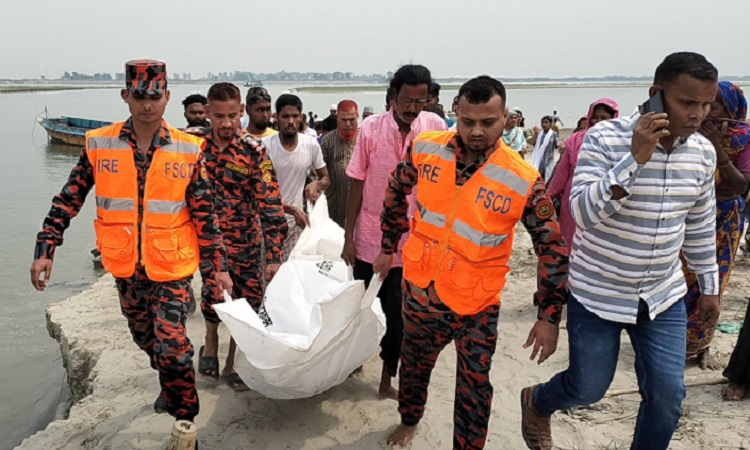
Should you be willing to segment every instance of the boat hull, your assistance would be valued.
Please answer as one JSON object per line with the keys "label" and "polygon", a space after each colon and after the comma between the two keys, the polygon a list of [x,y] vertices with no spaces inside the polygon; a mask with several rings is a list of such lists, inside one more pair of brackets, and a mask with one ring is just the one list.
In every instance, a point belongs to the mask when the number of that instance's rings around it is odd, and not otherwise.
{"label": "boat hull", "polygon": [[103,127],[112,123],[108,122],[79,118],[62,117],[58,118],[40,118],[38,121],[48,134],[52,142],[76,146],[85,146],[85,134],[87,131]]}
{"label": "boat hull", "polygon": [[46,130],[50,138],[52,143],[64,144],[78,146],[85,146],[85,135],[74,135],[56,131],[50,130]]}

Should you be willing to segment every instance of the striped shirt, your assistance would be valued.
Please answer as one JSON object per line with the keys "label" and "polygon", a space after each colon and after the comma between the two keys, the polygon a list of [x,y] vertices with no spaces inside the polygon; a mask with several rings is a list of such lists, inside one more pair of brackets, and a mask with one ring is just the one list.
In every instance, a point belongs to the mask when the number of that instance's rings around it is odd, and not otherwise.
{"label": "striped shirt", "polygon": [[324,160],[327,166],[330,182],[330,184],[325,193],[328,203],[329,215],[340,227],[344,228],[345,224],[350,178],[346,175],[346,170],[352,155],[355,143],[354,139],[347,141],[341,138],[337,130],[333,130],[327,134],[323,138],[320,144]]}
{"label": "striped shirt", "polygon": [[[646,301],[652,319],[680,299],[687,292],[679,255],[682,249],[690,270],[696,274],[703,294],[718,295],[718,271],[715,251],[715,210],[714,174],[716,166],[715,150],[707,139],[696,133],[687,138],[675,141],[671,151],[667,153],[659,143],[648,163],[638,165],[631,154],[631,142],[634,128],[640,115],[636,112],[632,116],[603,122],[588,131],[583,142],[573,180],[570,202],[576,228],[570,260],[569,286],[572,295],[590,311],[604,319],[624,323],[635,323],[640,299]],[[621,200],[612,199],[613,186],[619,186],[627,192]]]}

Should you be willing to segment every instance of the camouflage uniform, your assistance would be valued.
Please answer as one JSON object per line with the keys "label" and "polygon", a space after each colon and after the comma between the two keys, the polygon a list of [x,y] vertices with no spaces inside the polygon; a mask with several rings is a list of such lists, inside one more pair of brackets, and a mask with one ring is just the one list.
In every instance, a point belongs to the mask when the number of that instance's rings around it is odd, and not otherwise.
{"label": "camouflage uniform", "polygon": [[[415,426],[423,416],[430,376],[440,352],[451,340],[455,341],[458,361],[454,409],[453,449],[482,449],[485,445],[493,392],[489,374],[497,339],[497,327],[500,304],[492,305],[474,315],[463,316],[455,313],[439,299],[432,282],[425,290],[404,279],[404,299],[403,308],[404,334],[399,375],[399,411],[404,425]],[[567,251],[555,217],[552,204],[541,178],[536,182],[528,199],[521,221],[531,236],[538,259],[538,290],[534,296],[534,304],[538,306],[538,318],[553,323],[559,322],[565,298],[565,282],[567,274]],[[408,152],[405,158],[390,175],[381,218],[383,235],[382,248],[385,253],[393,253],[402,234],[409,230],[407,197],[417,183],[417,171]],[[491,151],[486,152],[470,165],[464,163],[463,143],[457,134],[447,146],[456,152],[456,185],[463,186],[489,158]]]}
{"label": "camouflage uniform", "polygon": [[[262,143],[243,131],[238,131],[231,143],[223,150],[212,140],[210,128],[194,129],[185,130],[192,134],[205,136],[207,145],[204,152],[208,174],[214,188],[214,202],[228,255],[229,272],[234,285],[233,298],[245,298],[257,312],[263,299],[263,278],[264,264],[281,264],[281,245],[287,232],[287,226],[282,207],[277,179],[271,162]],[[201,310],[206,320],[212,323],[218,323],[219,319],[212,306],[224,301],[223,294],[218,289],[208,269],[202,265],[201,272],[203,279]],[[260,255],[263,247],[266,255]]]}
{"label": "camouflage uniform", "polygon": [[[163,396],[169,413],[179,419],[192,420],[200,412],[192,359],[193,347],[186,334],[185,324],[187,312],[188,291],[191,277],[167,282],[156,282],[148,279],[143,266],[137,265],[135,272],[129,279],[117,278],[116,283],[120,297],[121,310],[126,318],[134,341],[148,354],[151,366],[158,371]],[[44,221],[42,231],[38,233],[34,258],[53,259],[55,248],[63,243],[63,234],[82,207],[88,193],[94,185],[94,170],[84,149],[60,194],[54,197],[51,210]],[[201,155],[191,175],[191,181],[186,192],[186,200],[199,239],[201,264],[212,266],[214,271],[227,271],[225,250],[222,244],[221,233],[213,206],[213,196],[210,181],[199,175],[205,164]],[[143,213],[146,174],[156,150],[172,142],[166,123],[162,121],[162,126],[145,155],[139,151],[130,118],[122,128],[119,139],[127,142],[132,149],[138,176],[139,195],[138,200],[138,226],[140,230]]]}

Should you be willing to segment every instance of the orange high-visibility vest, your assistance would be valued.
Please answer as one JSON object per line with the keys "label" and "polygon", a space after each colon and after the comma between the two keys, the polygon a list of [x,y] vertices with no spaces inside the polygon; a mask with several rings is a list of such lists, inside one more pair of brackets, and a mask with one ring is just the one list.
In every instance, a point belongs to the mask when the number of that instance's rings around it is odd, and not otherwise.
{"label": "orange high-visibility vest", "polygon": [[97,238],[96,245],[101,254],[104,268],[117,278],[126,278],[132,276],[139,261],[139,243],[141,260],[149,279],[156,281],[173,281],[193,275],[199,264],[199,250],[197,234],[186,204],[185,194],[204,144],[202,139],[185,134],[174,128],[168,127],[172,143],[155,150],[146,178],[142,224],[139,237],[138,220],[138,177],[131,145],[119,137],[124,121],[86,133],[86,153],[93,167],[96,193],[97,217],[94,223]]}
{"label": "orange high-visibility vest", "polygon": [[432,281],[441,301],[457,314],[464,315],[475,314],[490,305],[498,303],[505,281],[516,225],[521,218],[538,173],[515,152],[499,140],[497,148],[482,167],[462,186],[456,185],[456,164],[454,151],[446,146],[456,132],[426,132],[417,137],[412,144],[412,161],[418,171],[417,194],[417,210],[412,220],[410,235],[403,249],[404,279],[421,288],[427,288]]}

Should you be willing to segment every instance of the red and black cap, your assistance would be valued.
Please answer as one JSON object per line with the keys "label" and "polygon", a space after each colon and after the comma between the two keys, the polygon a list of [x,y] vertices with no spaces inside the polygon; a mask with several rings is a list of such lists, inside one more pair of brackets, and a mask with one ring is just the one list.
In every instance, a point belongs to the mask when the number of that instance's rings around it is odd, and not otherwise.
{"label": "red and black cap", "polygon": [[125,71],[126,87],[131,92],[143,95],[157,95],[164,94],[167,88],[166,64],[161,61],[146,59],[140,59],[138,60],[132,60],[125,63]]}

